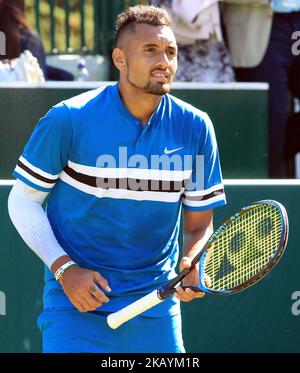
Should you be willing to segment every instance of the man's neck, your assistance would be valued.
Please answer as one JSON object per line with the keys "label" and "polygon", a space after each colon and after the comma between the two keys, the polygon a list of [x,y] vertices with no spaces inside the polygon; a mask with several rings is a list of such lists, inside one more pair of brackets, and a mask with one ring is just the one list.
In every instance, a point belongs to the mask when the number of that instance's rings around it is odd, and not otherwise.
{"label": "man's neck", "polygon": [[163,96],[152,95],[141,91],[134,87],[126,86],[120,81],[119,84],[119,92],[124,104],[129,112],[143,123],[143,125],[147,124],[151,116],[156,109],[160,102]]}

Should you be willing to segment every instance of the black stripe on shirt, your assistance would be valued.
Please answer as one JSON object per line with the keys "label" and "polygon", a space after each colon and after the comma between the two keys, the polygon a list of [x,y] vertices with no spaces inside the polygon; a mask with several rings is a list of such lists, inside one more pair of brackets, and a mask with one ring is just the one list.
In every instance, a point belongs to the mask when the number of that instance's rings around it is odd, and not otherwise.
{"label": "black stripe on shirt", "polygon": [[202,201],[207,200],[216,196],[220,195],[224,193],[224,189],[221,189],[214,191],[208,194],[200,196],[188,196],[185,194],[181,197],[189,201]]}
{"label": "black stripe on shirt", "polygon": [[184,185],[185,181],[186,180],[180,181],[150,180],[137,179],[129,178],[109,178],[97,177],[84,174],[76,172],[75,170],[68,166],[64,170],[69,176],[76,180],[89,186],[102,188],[103,189],[122,189],[136,191],[168,192],[176,193],[180,192]]}
{"label": "black stripe on shirt", "polygon": [[58,177],[55,179],[49,179],[45,177],[44,177],[37,173],[33,171],[23,163],[19,160],[18,159],[17,165],[22,169],[35,178],[39,180],[49,184],[53,184],[53,185],[57,182],[59,178]]}

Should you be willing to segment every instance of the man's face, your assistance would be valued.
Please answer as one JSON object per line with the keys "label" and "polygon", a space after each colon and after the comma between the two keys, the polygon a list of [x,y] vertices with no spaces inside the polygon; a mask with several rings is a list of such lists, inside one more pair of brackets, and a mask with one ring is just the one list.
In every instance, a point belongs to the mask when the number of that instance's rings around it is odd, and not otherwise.
{"label": "man's face", "polygon": [[124,49],[122,46],[126,62],[124,71],[121,72],[126,83],[150,94],[159,95],[164,95],[170,91],[172,82],[177,68],[177,46],[175,38],[171,28],[164,26],[153,26],[145,24],[135,24],[135,32],[130,32],[125,36]]}

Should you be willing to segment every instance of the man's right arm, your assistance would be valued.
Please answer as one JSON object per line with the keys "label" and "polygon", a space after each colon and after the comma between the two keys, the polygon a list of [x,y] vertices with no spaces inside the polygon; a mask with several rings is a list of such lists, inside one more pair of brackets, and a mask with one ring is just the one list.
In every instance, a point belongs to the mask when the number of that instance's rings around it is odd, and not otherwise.
{"label": "man's right arm", "polygon": [[[16,180],[8,199],[8,209],[10,217],[18,232],[25,242],[40,258],[51,270],[54,274],[62,265],[72,260],[59,244],[53,232],[48,218],[42,206],[48,194],[28,186],[20,180]],[[81,312],[91,311],[101,306],[103,302],[107,302],[108,298],[99,288],[97,284],[105,290],[110,291],[107,281],[97,272],[92,271],[76,266],[69,267],[59,281],[64,291],[73,305]]]}

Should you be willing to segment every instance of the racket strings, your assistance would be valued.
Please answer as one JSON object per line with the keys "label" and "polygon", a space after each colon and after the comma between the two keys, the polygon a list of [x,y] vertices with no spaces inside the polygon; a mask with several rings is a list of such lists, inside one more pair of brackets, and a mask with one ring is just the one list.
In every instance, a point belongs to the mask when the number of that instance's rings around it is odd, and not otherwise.
{"label": "racket strings", "polygon": [[205,272],[212,280],[211,290],[228,290],[236,287],[244,283],[257,275],[260,271],[266,267],[270,260],[274,257],[281,239],[282,223],[281,216],[275,206],[271,205],[257,205],[237,217],[227,226],[213,243],[207,254],[205,265]]}
{"label": "racket strings", "polygon": [[[231,258],[234,263],[236,269],[230,273],[227,279],[225,277],[224,280],[230,283],[234,281],[238,284],[240,283],[238,281],[244,282],[248,280],[259,272],[263,268],[264,268],[270,259],[274,254],[277,248],[277,244],[275,244],[275,251],[270,250],[266,250],[264,246],[264,242],[260,236],[257,231],[249,231],[245,236],[244,242],[246,241],[247,245],[250,249],[238,256]],[[254,215],[254,221],[251,223],[258,227],[260,223],[259,219],[259,215]],[[267,233],[270,234],[276,232],[276,229],[272,229]],[[270,236],[268,238],[268,243],[272,241],[274,237]],[[272,245],[267,248],[274,247]],[[246,229],[246,226],[241,228]],[[225,283],[224,285],[230,285]]]}

